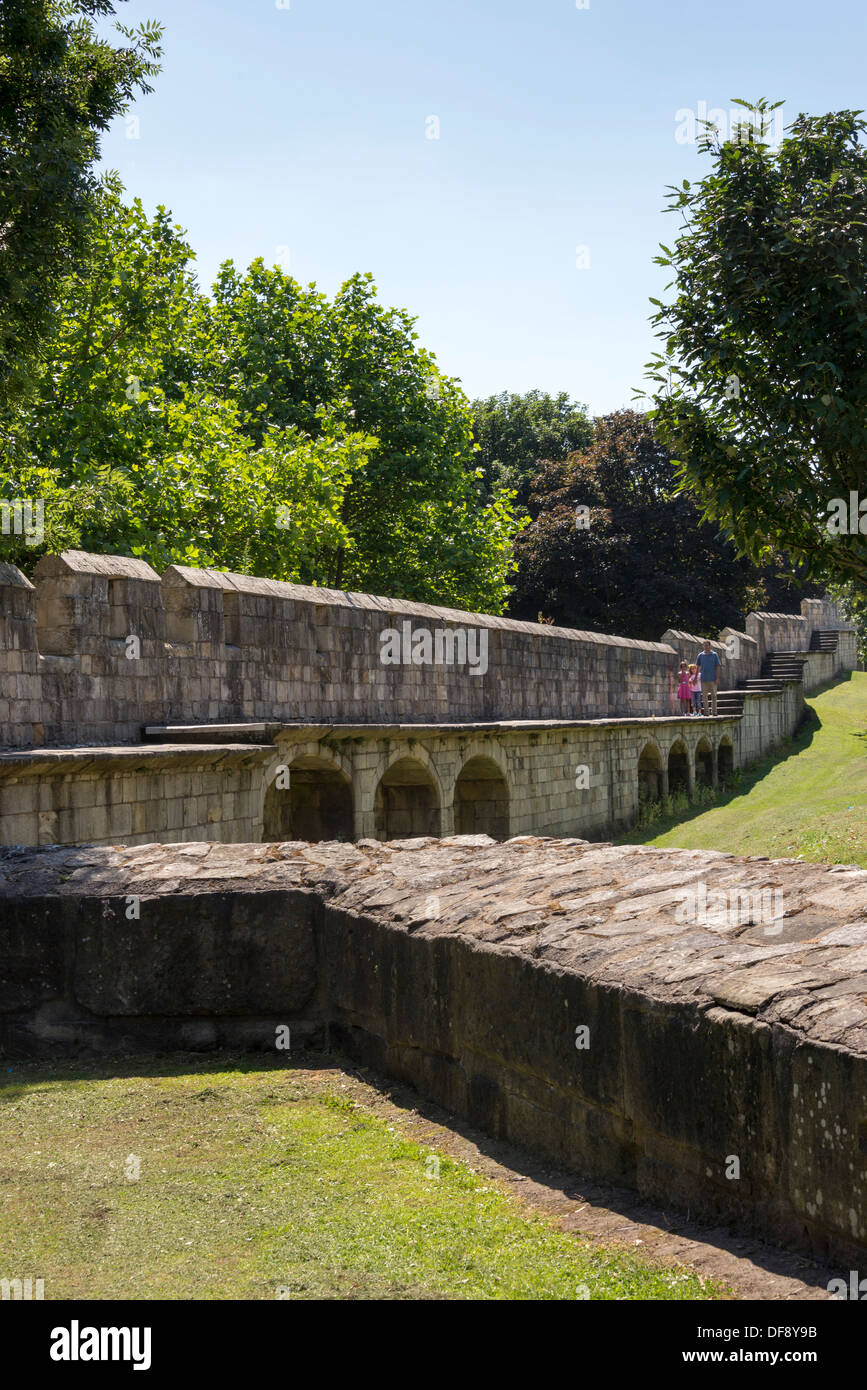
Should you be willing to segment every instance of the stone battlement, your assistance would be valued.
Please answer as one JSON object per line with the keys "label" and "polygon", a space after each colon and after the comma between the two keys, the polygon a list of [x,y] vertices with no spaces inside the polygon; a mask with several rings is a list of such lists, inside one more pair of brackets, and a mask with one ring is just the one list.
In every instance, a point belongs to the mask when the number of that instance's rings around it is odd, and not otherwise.
{"label": "stone battlement", "polygon": [[[143,726],[261,721],[324,723],[438,723],[666,716],[677,712],[675,675],[681,651],[691,656],[702,638],[670,630],[656,643],[477,614],[425,604],[172,565],[161,577],[142,560],[69,551],[40,559],[31,584],[13,565],[0,564],[0,746],[16,748],[138,742]],[[825,601],[804,601],[801,616],[750,614],[746,634],[722,634],[723,689],[758,673],[764,655],[775,650],[809,650],[813,631],[836,629],[841,638],[834,669],[855,667],[855,634]]]}

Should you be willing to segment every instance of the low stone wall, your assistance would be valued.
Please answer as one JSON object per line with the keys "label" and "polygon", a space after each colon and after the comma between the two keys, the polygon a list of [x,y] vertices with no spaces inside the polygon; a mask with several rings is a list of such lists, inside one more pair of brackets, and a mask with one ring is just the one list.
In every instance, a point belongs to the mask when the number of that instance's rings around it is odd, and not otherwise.
{"label": "low stone wall", "polygon": [[459,725],[256,726],[254,743],[203,743],[0,753],[0,845],[149,843],[199,840],[238,842],[295,838],[386,839],[413,834],[487,833],[500,839],[523,833],[597,838],[630,827],[636,818],[641,787],[663,796],[680,778],[691,793],[702,779],[712,785],[754,754],[762,739],[783,736],[800,711],[800,686],[791,686],[785,711],[769,696],[764,720],[750,701],[748,718],[569,721]]}
{"label": "low stone wall", "polygon": [[727,626],[720,633],[720,641],[726,647],[720,683],[720,689],[736,689],[739,681],[753,679],[761,676],[762,659],[758,641],[747,633]]}
{"label": "low stone wall", "polygon": [[[830,653],[812,651],[807,654],[803,669],[803,687],[805,695],[810,695],[825,686],[846,671],[854,669],[857,665],[857,652],[855,661],[850,665],[844,643],[838,643],[837,651]],[[839,634],[844,638],[849,634]]]}
{"label": "low stone wall", "polygon": [[857,631],[851,627],[837,630],[838,642],[836,671],[841,672],[859,670],[858,639]]}
{"label": "low stone wall", "polygon": [[738,744],[739,766],[760,760],[796,732],[804,716],[804,688],[800,683],[786,682],[779,693],[746,692],[743,715],[740,721]]}
{"label": "low stone wall", "polygon": [[812,632],[812,625],[809,616],[758,612],[749,614],[746,620],[746,632],[757,641],[761,660],[770,653],[781,651],[792,651],[805,652],[809,650]]}
{"label": "low stone wall", "polygon": [[278,1028],[290,1027],[293,1044],[328,1035],[345,1052],[413,1084],[424,1095],[487,1130],[592,1178],[636,1187],[654,1201],[739,1226],[858,1269],[867,1249],[867,871],[722,855],[522,838],[501,846],[479,838],[377,845],[165,846],[0,852],[0,1045],[6,1058],[174,1047],[275,1046]]}
{"label": "low stone wall", "polygon": [[274,758],[274,746],[258,747],[223,745],[186,748],[132,747],[54,750],[0,754],[0,845],[90,844],[133,844],[208,839],[238,842],[260,837],[265,767]]}

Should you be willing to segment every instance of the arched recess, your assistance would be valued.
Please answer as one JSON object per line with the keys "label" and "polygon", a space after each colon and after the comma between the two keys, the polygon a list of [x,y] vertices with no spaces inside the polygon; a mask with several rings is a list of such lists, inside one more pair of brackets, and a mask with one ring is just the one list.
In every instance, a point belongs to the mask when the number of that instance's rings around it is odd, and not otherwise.
{"label": "arched recess", "polygon": [[695,777],[697,785],[711,787],[713,783],[713,752],[710,744],[706,738],[702,738],[696,746],[695,755]]}
{"label": "arched recess", "polygon": [[411,757],[403,757],[392,763],[379,781],[374,798],[375,839],[384,840],[438,836],[441,832],[441,814],[439,790],[431,773],[423,763]]}
{"label": "arched recess", "polygon": [[329,840],[348,841],[353,840],[353,795],[351,783],[344,773],[324,759],[312,755],[299,757],[289,765],[289,786],[281,786],[281,776],[276,776],[266,790],[263,814],[263,841],[307,840],[312,842]]}
{"label": "arched recess", "polygon": [[689,793],[690,787],[690,777],[689,756],[686,746],[682,740],[677,740],[669,750],[668,759],[668,778],[669,792],[672,794],[678,791]]}
{"label": "arched recess", "polygon": [[733,747],[729,738],[725,737],[721,740],[718,750],[718,777],[720,784],[724,785],[731,782],[734,770]]}
{"label": "arched recess", "polygon": [[638,768],[639,801],[658,800],[662,794],[663,766],[660,751],[654,743],[648,742],[639,753]]}
{"label": "arched recess", "polygon": [[486,834],[497,840],[506,840],[509,835],[509,792],[506,780],[501,769],[491,758],[481,755],[470,758],[461,770],[455,785],[454,800],[455,834]]}

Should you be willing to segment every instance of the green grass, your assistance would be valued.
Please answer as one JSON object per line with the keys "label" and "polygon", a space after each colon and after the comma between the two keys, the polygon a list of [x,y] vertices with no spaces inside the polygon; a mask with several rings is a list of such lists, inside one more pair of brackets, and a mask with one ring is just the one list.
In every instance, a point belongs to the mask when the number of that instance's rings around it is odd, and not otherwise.
{"label": "green grass", "polygon": [[735,791],[719,795],[715,806],[694,808],[684,817],[659,822],[621,837],[618,843],[641,843],[664,848],[674,847],[721,850],[741,854],[804,858],[810,861],[867,865],[867,673],[855,673],[807,701],[814,715],[780,755],[747,770]]}
{"label": "green grass", "polygon": [[[279,1063],[189,1059],[124,1061],[121,1075],[76,1064],[6,1069],[0,1093],[0,1277],[45,1279],[45,1299],[357,1299],[696,1299],[728,1296],[687,1269],[657,1266],[617,1247],[598,1247],[563,1231],[496,1182],[408,1138],[400,1111],[363,1083],[332,1066],[304,1070]],[[131,1155],[141,1162],[138,1180],[126,1175]]]}

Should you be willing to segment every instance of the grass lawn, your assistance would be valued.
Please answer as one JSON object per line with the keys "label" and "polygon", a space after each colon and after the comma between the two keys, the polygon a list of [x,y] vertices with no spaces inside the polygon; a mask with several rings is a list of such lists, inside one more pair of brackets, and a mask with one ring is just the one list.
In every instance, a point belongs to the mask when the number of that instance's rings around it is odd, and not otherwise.
{"label": "grass lawn", "polygon": [[707,849],[773,857],[802,857],[806,860],[867,866],[867,673],[856,673],[807,701],[815,715],[781,754],[746,771],[736,791],[720,796],[715,806],[698,808],[677,820],[662,821],[620,837],[618,843],[642,843],[655,846]]}
{"label": "grass lawn", "polygon": [[223,1056],[209,1059],[126,1059],[117,1065],[5,1066],[0,1087],[0,1278],[44,1278],[45,1299],[202,1299],[694,1299],[726,1297],[724,1288],[702,1282],[693,1271],[652,1264],[619,1247],[598,1247],[565,1232],[500,1184],[487,1180],[467,1166],[419,1145],[402,1132],[398,1112],[373,1089],[324,1059],[317,1068]]}

